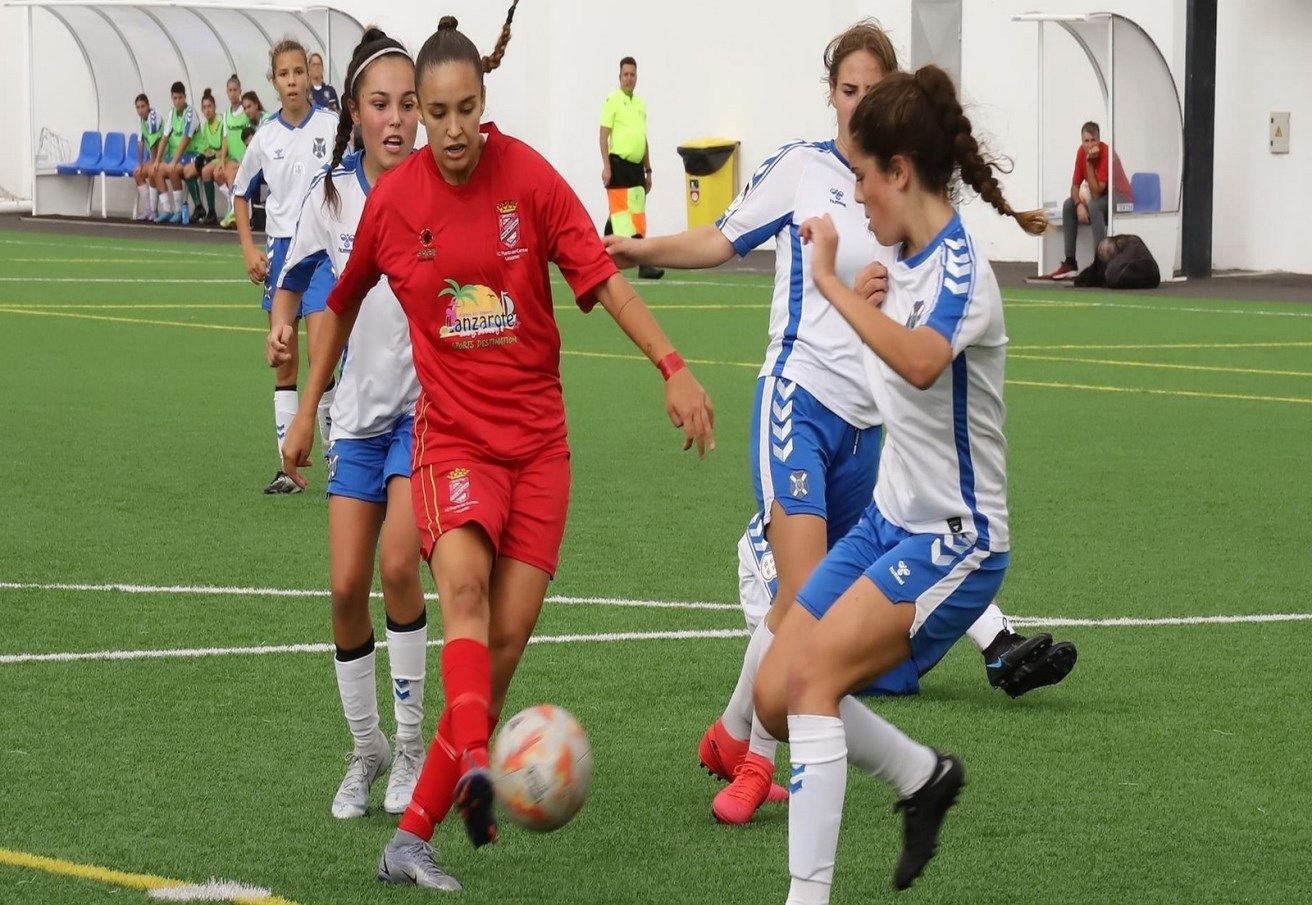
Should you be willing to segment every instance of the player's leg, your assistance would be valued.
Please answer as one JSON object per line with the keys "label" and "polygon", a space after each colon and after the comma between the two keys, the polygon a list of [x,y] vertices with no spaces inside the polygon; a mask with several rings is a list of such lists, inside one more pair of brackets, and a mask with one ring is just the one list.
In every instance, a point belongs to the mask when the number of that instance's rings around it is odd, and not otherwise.
{"label": "player's leg", "polygon": [[204,192],[207,205],[207,212],[204,218],[206,224],[214,225],[218,223],[216,196],[216,178],[218,170],[217,160],[209,159],[204,162],[204,167],[198,172]]}
{"label": "player's leg", "polygon": [[224,193],[229,205],[228,211],[220,224],[225,229],[235,228],[235,206],[233,202],[233,188],[239,168],[239,162],[229,159],[225,164],[223,174]]}
{"label": "player's leg", "polygon": [[173,211],[169,222],[176,223],[182,223],[184,211],[184,181],[182,173],[183,163],[169,163],[165,167],[165,180],[170,192],[170,201]]}
{"label": "player's leg", "polygon": [[152,168],[153,183],[158,195],[156,208],[157,212],[156,223],[170,222],[173,212],[172,197],[167,180],[168,162],[162,159],[153,163]]}
{"label": "player's leg", "polygon": [[1014,631],[1010,621],[996,603],[991,603],[967,632],[970,641],[983,656],[988,681],[993,686],[1001,689],[1014,698],[1039,688],[1059,683],[1074,669],[1078,656],[1076,646],[1070,641],[1054,642],[1052,634],[1041,632],[1028,637]]}
{"label": "player's leg", "polygon": [[154,218],[154,213],[151,205],[150,190],[147,177],[147,164],[140,161],[133,171],[133,177],[137,193],[137,210],[134,219],[138,221],[143,221]]}
{"label": "player's leg", "polygon": [[[335,283],[330,263],[326,256],[315,269],[308,287],[302,295],[301,315],[306,325],[307,337],[307,349],[313,348],[322,322],[321,314],[326,308],[327,299]],[[316,413],[316,417],[321,438],[327,438],[331,432],[331,411],[336,391],[335,377],[333,376],[321,397]]]}
{"label": "player's leg", "polygon": [[[301,488],[282,471],[282,443],[288,428],[298,412],[299,402],[297,383],[299,371],[299,338],[289,344],[289,359],[275,368],[275,384],[273,394],[273,408],[278,468],[274,477],[264,489],[265,494],[292,494],[300,492]],[[268,269],[261,306],[271,319],[272,300],[291,240],[284,238],[267,237],[266,242],[266,253],[268,257]]]}
{"label": "player's leg", "polygon": [[385,736],[381,730],[377,700],[375,639],[369,608],[375,553],[385,508],[373,499],[360,499],[356,496],[371,497],[381,459],[368,440],[340,441],[336,451],[337,462],[329,486],[330,585],[335,653],[334,664],[343,711],[355,743],[344,777],[332,803],[332,816],[343,820],[366,814],[370,789],[375,780],[390,767],[392,756]]}
{"label": "player's leg", "polygon": [[401,814],[407,809],[424,760],[424,746],[420,735],[423,717],[428,631],[425,605],[420,577],[420,537],[415,521],[410,482],[411,419],[407,417],[390,433],[386,472],[387,511],[379,547],[379,564],[386,611],[388,650],[396,730],[393,764],[383,804],[388,813]]}

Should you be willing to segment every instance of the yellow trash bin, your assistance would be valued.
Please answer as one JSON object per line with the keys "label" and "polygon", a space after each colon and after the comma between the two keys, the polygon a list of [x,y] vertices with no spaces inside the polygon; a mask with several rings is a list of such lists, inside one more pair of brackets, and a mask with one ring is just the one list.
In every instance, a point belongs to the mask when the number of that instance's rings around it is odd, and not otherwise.
{"label": "yellow trash bin", "polygon": [[737,161],[740,142],[723,138],[708,138],[688,141],[678,146],[677,150],[684,162],[688,224],[689,228],[715,223],[733,200],[737,192]]}

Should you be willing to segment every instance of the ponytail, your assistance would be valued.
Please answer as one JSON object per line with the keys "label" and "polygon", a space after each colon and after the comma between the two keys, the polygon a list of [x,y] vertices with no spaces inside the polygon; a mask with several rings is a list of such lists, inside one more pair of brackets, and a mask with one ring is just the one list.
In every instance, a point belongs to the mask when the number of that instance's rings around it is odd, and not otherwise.
{"label": "ponytail", "polygon": [[491,54],[482,57],[473,42],[458,29],[458,22],[454,16],[443,16],[439,21],[438,28],[423,45],[416,59],[416,83],[428,68],[449,62],[467,62],[478,72],[481,84],[485,73],[493,71],[500,66],[511,37],[511,27],[519,0],[512,0],[502,29]]}
{"label": "ponytail", "polygon": [[951,194],[954,174],[1003,216],[1013,218],[1024,231],[1035,236],[1045,231],[1049,222],[1042,210],[1016,212],[1011,208],[994,173],[1009,171],[997,159],[986,155],[973,135],[971,121],[965,116],[950,76],[938,66],[926,65],[913,74],[902,72],[887,74],[859,103],[852,119],[851,131],[858,146],[884,164],[899,154],[910,160],[924,189]]}
{"label": "ponytail", "polygon": [[353,119],[348,101],[353,102],[358,110],[360,88],[365,70],[376,60],[385,56],[400,55],[409,60],[409,55],[402,44],[375,26],[369,26],[363,33],[359,42],[354,50],[346,72],[343,94],[344,108],[339,119],[332,158],[324,177],[324,200],[335,216],[340,212],[340,196],[333,182],[333,172],[341,163],[353,133]]}

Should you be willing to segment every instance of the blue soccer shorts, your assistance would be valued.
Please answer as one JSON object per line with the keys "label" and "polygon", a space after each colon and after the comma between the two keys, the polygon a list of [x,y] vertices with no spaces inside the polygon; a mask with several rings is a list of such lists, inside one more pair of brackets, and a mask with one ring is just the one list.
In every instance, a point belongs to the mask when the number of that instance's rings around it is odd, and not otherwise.
{"label": "blue soccer shorts", "polygon": [[852,531],[832,548],[798,595],[798,602],[819,620],[862,575],[868,577],[890,601],[914,603],[917,611],[910,632],[911,660],[919,674],[926,673],[969,628],[996,597],[1009,564],[1010,552],[993,552],[974,544],[967,535],[913,534],[888,521],[873,501]]}
{"label": "blue soccer shorts", "polygon": [[763,522],[768,523],[773,503],[778,502],[787,515],[810,514],[826,519],[828,531],[827,546],[832,546],[855,525],[872,498],[879,462],[882,427],[856,428],[825,407],[801,386],[786,379],[768,376],[758,379],[751,426],[752,446],[751,465],[754,487]]}
{"label": "blue soccer shorts", "polygon": [[328,453],[328,495],[347,497],[373,503],[385,504],[387,500],[387,484],[390,478],[398,476],[407,478],[411,477],[413,438],[413,415],[405,415],[388,432],[374,437],[359,439],[343,438],[332,441]]}

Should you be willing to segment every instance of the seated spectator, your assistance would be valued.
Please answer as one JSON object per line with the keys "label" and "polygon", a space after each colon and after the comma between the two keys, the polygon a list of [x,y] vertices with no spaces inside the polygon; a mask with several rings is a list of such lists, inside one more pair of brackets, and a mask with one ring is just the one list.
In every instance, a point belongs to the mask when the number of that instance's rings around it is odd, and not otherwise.
{"label": "seated spectator", "polygon": [[314,53],[308,58],[311,92],[311,99],[314,104],[340,113],[339,99],[336,89],[325,83],[323,58],[319,53]]}
{"label": "seated spectator", "polygon": [[1131,234],[1123,234],[1105,238],[1095,247],[1095,261],[1075,278],[1075,285],[1082,287],[1104,287],[1112,289],[1152,289],[1160,285],[1160,270],[1149,249],[1139,236]]}
{"label": "seated spectator", "polygon": [[1076,251],[1079,224],[1088,224],[1092,229],[1095,248],[1106,237],[1109,205],[1110,201],[1133,201],[1133,196],[1129,181],[1118,157],[1114,165],[1114,184],[1110,200],[1108,196],[1109,149],[1107,144],[1100,141],[1100,126],[1091,121],[1084,124],[1081,131],[1081,146],[1077,152],[1070,194],[1064,205],[1062,222],[1065,241],[1065,258],[1059,267],[1049,275],[1047,279],[1060,280],[1074,279],[1078,271]]}
{"label": "seated spectator", "polygon": [[140,121],[140,160],[133,174],[138,194],[138,211],[135,219],[142,221],[154,221],[156,217],[158,190],[155,185],[155,150],[164,133],[163,122],[156,110],[150,106],[147,96],[143,92],[135,98],[136,111]]}
{"label": "seated spectator", "polygon": [[[201,103],[201,122],[189,148],[198,155],[184,167],[184,177],[195,202],[195,213],[191,221],[198,224],[214,225],[218,223],[214,182],[217,168],[217,157],[221,146],[223,121],[217,115],[216,102],[210,88],[205,88]],[[203,185],[206,204],[201,203],[198,185]]]}

